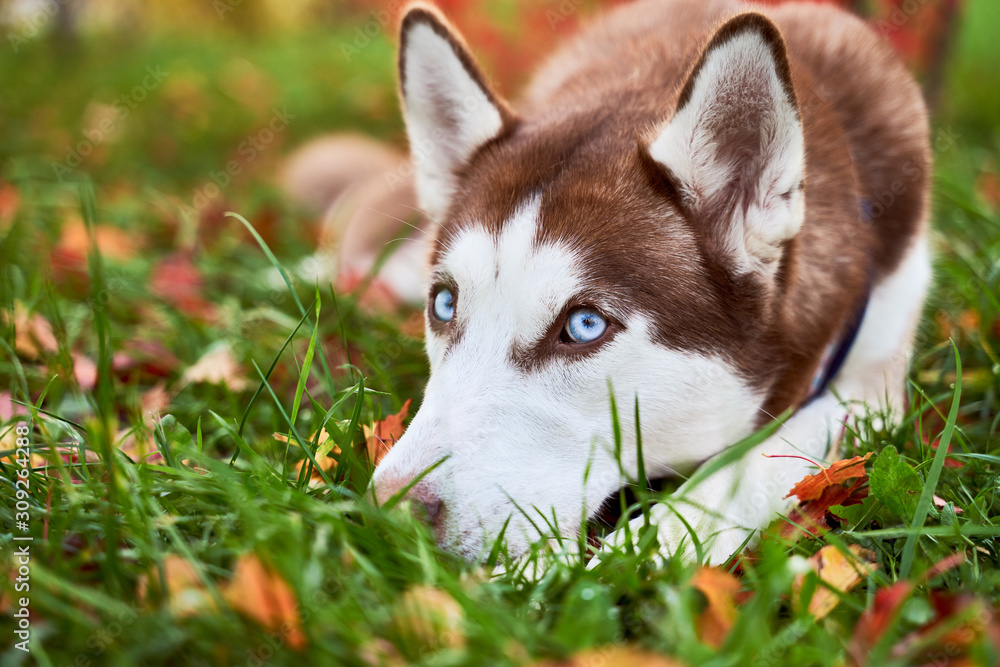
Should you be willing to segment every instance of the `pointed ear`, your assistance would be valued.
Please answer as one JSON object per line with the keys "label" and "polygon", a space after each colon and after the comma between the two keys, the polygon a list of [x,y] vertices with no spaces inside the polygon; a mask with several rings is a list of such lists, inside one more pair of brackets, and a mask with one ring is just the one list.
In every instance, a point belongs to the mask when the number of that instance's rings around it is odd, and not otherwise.
{"label": "pointed ear", "polygon": [[438,11],[426,5],[418,4],[409,7],[402,21],[399,60],[400,93],[416,175],[417,192],[422,207],[435,219],[446,212],[457,186],[457,175],[476,150],[513,127],[514,118],[507,106],[492,92],[461,38]]}
{"label": "pointed ear", "polygon": [[783,40],[775,24],[760,14],[746,13],[729,20],[715,33],[681,90],[673,118],[657,131],[649,146],[649,155],[665,170],[686,206],[702,226],[707,249],[737,274],[756,273],[773,276],[786,243],[800,230],[804,215],[803,183],[805,163],[803,131]]}

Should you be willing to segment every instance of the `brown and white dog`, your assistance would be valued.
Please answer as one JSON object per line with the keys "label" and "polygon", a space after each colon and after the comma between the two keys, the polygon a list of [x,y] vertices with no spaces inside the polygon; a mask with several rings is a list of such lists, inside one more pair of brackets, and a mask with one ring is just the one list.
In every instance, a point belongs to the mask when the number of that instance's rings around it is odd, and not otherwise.
{"label": "brown and white dog", "polygon": [[909,351],[931,273],[927,238],[930,161],[927,114],[919,88],[896,56],[859,19],[825,5],[793,4],[769,9],[727,0],[643,0],[606,14],[545,62],[515,111],[490,86],[461,38],[436,9],[412,5],[401,22],[400,88],[421,205],[437,224],[428,287],[426,334],[431,373],[422,405],[408,430],[375,471],[374,494],[385,501],[442,460],[407,493],[425,506],[439,544],[471,560],[481,559],[502,531],[514,557],[555,526],[562,536],[574,536],[624,482],[615,453],[609,394],[617,398],[624,442],[619,455],[626,479],[638,474],[633,400],[639,405],[646,475],[654,479],[703,464],[788,409],[795,411],[782,428],[744,457],[653,512],[663,553],[693,555],[690,525],[713,562],[723,561],[788,506],[783,496],[812,466],[798,458],[763,458],[762,453],[828,458],[847,418],[866,404],[897,412],[902,406]]}

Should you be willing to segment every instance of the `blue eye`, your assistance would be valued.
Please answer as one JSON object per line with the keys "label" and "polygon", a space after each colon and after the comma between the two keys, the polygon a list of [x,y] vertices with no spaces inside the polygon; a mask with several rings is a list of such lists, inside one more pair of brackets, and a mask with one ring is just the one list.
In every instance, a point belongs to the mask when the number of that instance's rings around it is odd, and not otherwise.
{"label": "blue eye", "polygon": [[580,308],[571,312],[564,331],[570,341],[576,343],[588,343],[598,340],[605,332],[608,326],[605,318],[596,311],[589,308]]}
{"label": "blue eye", "polygon": [[447,288],[442,287],[435,293],[433,304],[433,314],[439,321],[448,322],[454,317],[454,298],[452,292]]}

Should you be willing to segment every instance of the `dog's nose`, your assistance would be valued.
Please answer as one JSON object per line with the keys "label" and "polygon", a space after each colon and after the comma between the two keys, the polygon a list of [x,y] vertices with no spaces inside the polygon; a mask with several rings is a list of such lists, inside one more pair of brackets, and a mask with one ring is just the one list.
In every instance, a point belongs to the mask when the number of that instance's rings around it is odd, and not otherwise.
{"label": "dog's nose", "polygon": [[[425,480],[421,480],[406,492],[402,499],[414,501],[425,514],[427,520],[437,533],[443,520],[444,510],[444,505],[434,484]],[[374,480],[374,494],[379,505],[383,504],[398,493],[412,482],[412,477],[381,477]]]}

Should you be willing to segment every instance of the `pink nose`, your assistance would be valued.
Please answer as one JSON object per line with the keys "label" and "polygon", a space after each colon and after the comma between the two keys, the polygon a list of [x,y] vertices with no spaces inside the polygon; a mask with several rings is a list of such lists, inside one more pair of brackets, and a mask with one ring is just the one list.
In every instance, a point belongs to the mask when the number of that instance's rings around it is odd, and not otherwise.
{"label": "pink nose", "polygon": [[[406,492],[402,500],[411,500],[423,510],[427,520],[434,529],[436,535],[440,532],[445,512],[445,507],[434,485],[426,480],[421,480]],[[375,497],[380,506],[397,494],[411,482],[413,478],[399,477],[383,477],[375,479],[374,488]]]}

